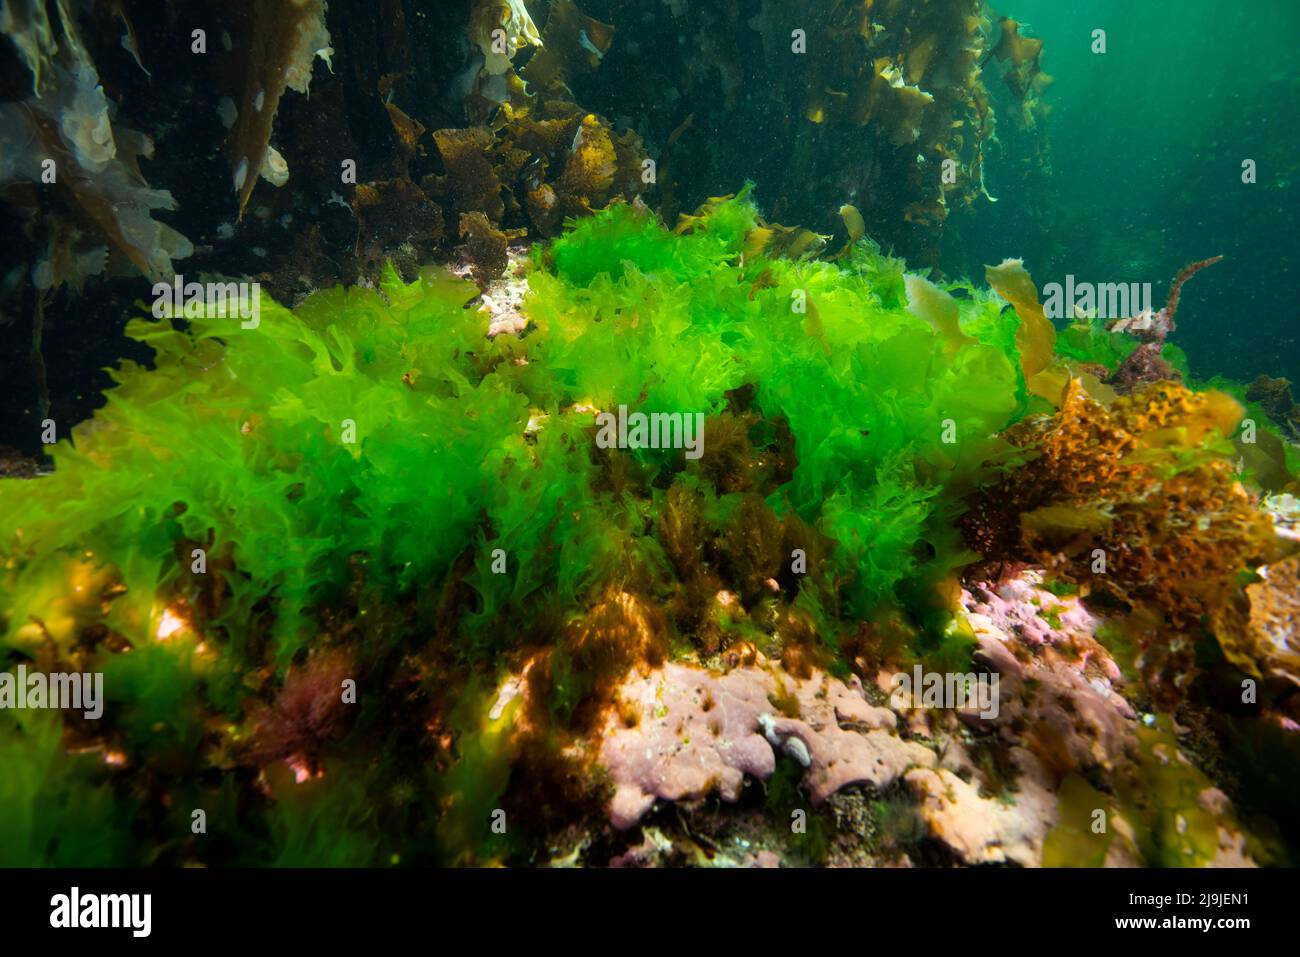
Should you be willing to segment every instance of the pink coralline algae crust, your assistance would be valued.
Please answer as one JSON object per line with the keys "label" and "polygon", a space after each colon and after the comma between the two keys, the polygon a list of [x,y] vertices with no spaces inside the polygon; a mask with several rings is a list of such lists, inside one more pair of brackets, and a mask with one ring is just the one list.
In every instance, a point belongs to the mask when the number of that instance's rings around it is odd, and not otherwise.
{"label": "pink coralline algae crust", "polygon": [[[819,672],[802,682],[762,662],[720,674],[689,665],[673,664],[645,673],[632,672],[619,691],[621,706],[610,715],[599,755],[615,786],[609,819],[619,830],[634,826],[658,799],[683,802],[701,799],[716,789],[725,802],[739,799],[746,776],[762,780],[773,775],[778,749],[808,768],[804,783],[813,804],[820,804],[839,789],[859,783],[883,788],[913,766],[933,766],[936,757],[928,748],[896,737],[894,713],[869,704],[856,678],[846,684]],[[771,700],[797,701],[798,718],[781,714]]]}
{"label": "pink coralline algae crust", "polygon": [[994,586],[978,586],[962,595],[968,620],[979,644],[975,659],[999,674],[1000,714],[989,723],[970,708],[959,716],[976,730],[997,730],[1009,743],[1016,743],[1027,727],[1030,731],[1031,750],[1040,749],[1065,758],[1074,766],[1110,770],[1125,762],[1135,743],[1133,732],[1135,713],[1117,689],[1123,682],[1118,666],[1092,635],[1101,622],[1073,598],[1060,599],[1037,586],[1037,573],[1029,572],[1020,578]]}
{"label": "pink coralline algae crust", "polygon": [[[1073,767],[1094,767],[1109,771],[1127,762],[1135,743],[1133,709],[1123,697],[1096,681],[1089,681],[1076,665],[1052,653],[1023,664],[1010,651],[1003,637],[973,621],[980,646],[975,657],[999,673],[1001,704],[998,717],[990,724],[1011,743],[1029,729],[1032,748],[1067,757]],[[972,711],[960,715],[969,724],[983,724],[977,713]]]}
{"label": "pink coralline algae crust", "polygon": [[1076,596],[1060,598],[1041,587],[1041,574],[1030,570],[1018,577],[998,583],[979,583],[962,592],[962,605],[967,612],[986,616],[1000,631],[1020,637],[1032,644],[1058,644],[1075,635],[1093,636],[1101,621],[1086,610]]}
{"label": "pink coralline algae crust", "polygon": [[916,769],[906,773],[905,782],[919,803],[918,812],[929,834],[963,862],[970,865],[1011,863],[1026,867],[1037,867],[1041,864],[1043,843],[1059,817],[1057,801],[1044,772],[1032,755],[1022,749],[1013,749],[1013,759],[1021,773],[1014,801],[1006,804],[994,797],[982,797],[976,784],[966,782],[948,769]]}
{"label": "pink coralline algae crust", "polygon": [[703,671],[671,663],[662,670],[631,678],[620,690],[624,708],[632,708],[639,717],[637,728],[611,728],[599,753],[617,786],[609,813],[616,828],[632,827],[651,807],[656,797],[674,801],[701,797],[716,785],[724,799],[733,802],[739,798],[745,774],[765,779],[775,771],[775,755],[758,729],[758,715],[769,709],[764,685],[744,673],[733,673],[716,678]]}

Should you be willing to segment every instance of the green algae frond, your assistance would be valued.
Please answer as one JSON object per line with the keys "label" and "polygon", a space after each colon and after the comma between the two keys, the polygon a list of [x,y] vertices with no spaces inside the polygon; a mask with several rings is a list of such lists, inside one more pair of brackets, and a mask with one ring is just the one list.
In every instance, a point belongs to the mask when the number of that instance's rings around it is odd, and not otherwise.
{"label": "green algae frond", "polygon": [[[1028,392],[1015,346],[1016,320],[992,294],[968,288],[961,298],[929,285],[946,314],[937,324],[909,309],[903,265],[862,240],[838,263],[768,257],[754,238],[763,222],[747,194],[715,200],[672,232],[640,208],[620,204],[573,226],[533,262],[525,335],[487,338],[475,286],[435,268],[406,283],[390,267],[379,287],[321,290],[290,311],[262,296],[259,325],[208,315],[132,320],[127,332],[155,350],[154,368],[124,362],[103,408],[52,449],[53,473],[36,479],[0,481],[0,642],[20,658],[43,654],[112,676],[105,734],[128,760],[161,768],[181,793],[193,793],[204,769],[248,762],[252,704],[268,701],[288,665],[314,647],[351,643],[365,681],[405,683],[408,670],[445,705],[468,668],[491,680],[497,655],[540,645],[563,651],[565,622],[613,588],[667,609],[665,647],[688,648],[722,620],[699,604],[723,586],[747,597],[728,630],[768,641],[782,607],[801,616],[828,667],[844,674],[837,636],[843,620],[914,608],[922,621],[943,607],[941,584],[971,558],[952,523],[1002,447],[995,435],[1027,410]],[[617,409],[704,415],[708,444],[699,463],[670,448],[599,449],[595,413]],[[334,825],[288,833],[275,803],[259,823],[231,822],[230,832],[257,835],[252,860],[335,860],[311,850]],[[323,814],[350,795],[395,785],[368,761],[344,759],[341,776],[363,775],[362,784],[311,781]],[[554,714],[573,714],[601,681],[564,690],[562,653],[553,663]],[[451,820],[423,845],[462,860],[475,830]],[[429,784],[446,808],[478,807],[491,796],[461,794],[466,772]],[[407,719],[371,704],[358,722],[376,734]],[[452,729],[452,756],[483,752],[463,722]],[[653,519],[666,494],[682,516],[673,528]],[[358,860],[369,838],[353,837],[341,859]],[[374,821],[339,821],[349,833],[373,833]],[[806,550],[813,568],[791,572],[794,550]],[[768,580],[782,591],[752,605]]]}
{"label": "green algae frond", "polygon": [[[972,332],[955,349],[924,320],[878,295],[872,280],[829,264],[741,256],[746,233],[758,223],[754,207],[743,198],[719,202],[681,235],[672,235],[647,214],[622,205],[577,225],[549,251],[546,267],[534,272],[528,310],[538,329],[522,343],[484,340],[472,286],[433,272],[408,285],[391,273],[381,289],[324,290],[290,313],[264,298],[260,328],[243,330],[236,319],[133,321],[128,332],[157,350],[156,369],[123,365],[106,408],[54,449],[55,473],[36,482],[5,482],[0,537],[6,553],[5,640],[20,645],[24,626],[49,616],[47,583],[76,559],[112,570],[125,590],[106,604],[105,623],[135,640],[156,627],[166,600],[194,589],[189,546],[230,559],[217,573],[231,593],[221,622],[234,634],[260,599],[274,600],[276,637],[290,650],[308,639],[310,608],[348,580],[348,556],[365,552],[371,572],[397,589],[440,578],[475,539],[517,557],[499,601],[517,601],[541,587],[558,587],[570,599],[599,574],[598,532],[625,521],[613,499],[596,491],[595,467],[586,449],[592,407],[720,413],[731,390],[754,384],[760,414],[789,423],[799,460],[791,482],[770,495],[775,508],[794,510],[835,538],[862,613],[917,570],[907,549],[943,511],[938,493],[978,467],[982,441],[1014,418],[1022,390],[1004,332],[987,330],[981,304],[962,302]],[[831,350],[827,356],[804,319],[814,309]],[[530,415],[547,416],[538,435],[524,439]],[[670,456],[657,454],[656,472],[676,468]]]}

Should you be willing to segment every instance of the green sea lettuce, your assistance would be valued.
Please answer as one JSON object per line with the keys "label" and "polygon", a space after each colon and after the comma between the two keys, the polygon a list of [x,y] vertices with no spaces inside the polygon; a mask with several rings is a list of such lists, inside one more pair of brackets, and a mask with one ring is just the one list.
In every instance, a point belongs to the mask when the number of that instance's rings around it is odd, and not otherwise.
{"label": "green sea lettuce", "polygon": [[[524,335],[489,338],[474,285],[433,267],[407,283],[390,266],[377,287],[320,290],[290,311],[262,296],[257,326],[229,316],[135,318],[126,331],[155,351],[152,366],[123,362],[100,410],[51,449],[53,472],[33,480],[0,480],[0,642],[12,656],[34,657],[42,647],[109,676],[107,728],[131,760],[167,774],[178,793],[200,793],[205,764],[231,768],[250,729],[247,700],[266,700],[294,657],[350,628],[374,637],[360,664],[377,675],[388,652],[479,664],[488,676],[500,652],[548,640],[604,588],[631,589],[666,603],[678,587],[655,505],[675,482],[696,490],[702,532],[733,550],[753,540],[764,553],[723,562],[758,583],[789,560],[779,535],[815,534],[823,560],[791,594],[833,657],[841,621],[909,607],[942,634],[935,587],[971,558],[954,527],[964,497],[999,457],[997,433],[1027,411],[1027,393],[1016,345],[1017,316],[986,291],[934,287],[947,312],[939,328],[909,309],[903,265],[863,241],[840,263],[770,257],[753,240],[761,220],[748,194],[715,200],[671,232],[645,209],[618,204],[571,227],[532,262]],[[362,860],[375,825],[332,809],[335,795],[369,790],[326,780],[316,791],[320,822],[294,826],[290,806],[219,825],[256,843],[243,857],[286,862]],[[734,444],[715,464],[689,462],[680,448],[601,449],[596,442],[596,412],[616,410],[700,414]],[[490,795],[464,795],[465,769],[440,784],[448,807],[478,808]],[[452,820],[434,842],[453,858],[475,839]],[[335,826],[353,834],[338,858],[319,851]],[[458,731],[457,755],[486,754],[472,729]],[[358,720],[369,727],[384,719],[371,705]],[[26,743],[17,761],[31,767],[39,755]],[[761,485],[741,494],[745,481],[751,466]],[[755,520],[754,535],[737,535],[736,523]],[[347,774],[377,775],[353,760]]]}

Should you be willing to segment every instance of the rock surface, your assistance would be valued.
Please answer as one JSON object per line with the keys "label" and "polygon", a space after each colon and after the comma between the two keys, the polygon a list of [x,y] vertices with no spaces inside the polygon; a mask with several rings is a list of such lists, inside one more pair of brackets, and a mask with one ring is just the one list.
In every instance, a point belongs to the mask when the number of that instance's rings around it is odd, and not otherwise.
{"label": "rock surface", "polygon": [[906,773],[905,782],[920,803],[919,812],[931,835],[966,864],[1012,863],[1027,867],[1037,866],[1041,863],[1043,842],[1058,819],[1057,801],[1035,759],[1022,749],[1016,749],[1012,755],[1022,773],[1018,781],[1019,790],[1011,803],[981,796],[978,787],[946,769],[916,769]]}
{"label": "rock surface", "polygon": [[658,799],[692,802],[716,790],[725,801],[738,801],[746,777],[764,780],[774,773],[778,751],[789,755],[807,768],[805,787],[816,805],[841,788],[860,783],[883,789],[910,767],[934,765],[936,756],[929,749],[896,736],[894,713],[870,704],[856,678],[846,683],[817,672],[802,682],[763,662],[719,674],[692,665],[670,664],[646,673],[632,673],[619,690],[620,705],[606,726],[599,755],[615,786],[609,817],[618,829],[634,826]]}

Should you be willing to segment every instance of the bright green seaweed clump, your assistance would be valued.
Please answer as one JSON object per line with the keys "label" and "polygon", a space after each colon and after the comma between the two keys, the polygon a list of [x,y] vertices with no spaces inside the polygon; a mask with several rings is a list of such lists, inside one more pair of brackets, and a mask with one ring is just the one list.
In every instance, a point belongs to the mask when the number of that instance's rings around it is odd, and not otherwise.
{"label": "bright green seaweed clump", "polygon": [[[203,794],[205,767],[226,775],[207,806],[230,806],[229,775],[284,758],[304,780],[338,767],[352,783],[331,798],[329,773],[292,800],[321,802],[305,815],[339,824],[292,832],[257,802],[221,817],[239,860],[333,859],[306,846],[344,829],[349,862],[397,845],[374,838],[375,823],[330,810],[355,791],[382,803],[391,828],[438,829],[438,814],[419,811],[421,794],[455,791],[453,765],[477,745],[434,735],[475,673],[491,678],[513,650],[558,644],[569,622],[612,587],[668,610],[668,645],[704,651],[764,627],[703,614],[698,596],[728,586],[753,605],[765,579],[780,590],[764,600],[802,609],[815,621],[820,654],[834,667],[838,622],[905,608],[920,621],[942,609],[934,588],[970,558],[952,527],[962,499],[1000,448],[995,435],[1025,411],[1027,394],[1015,347],[1015,316],[990,294],[966,287],[960,298],[913,276],[864,242],[840,263],[776,258],[764,252],[765,228],[746,195],[712,202],[671,233],[646,211],[621,204],[576,225],[536,258],[524,336],[487,338],[475,287],[435,268],[406,284],[390,268],[379,288],[319,291],[291,312],[262,298],[260,325],[245,329],[238,318],[133,320],[127,332],[156,350],[155,369],[124,363],[104,408],[53,449],[52,475],[0,482],[0,638],[11,657],[107,672],[109,705],[103,722],[74,732],[122,764],[148,763],[179,792]],[[601,448],[596,413],[702,413],[703,453],[695,459],[679,448]],[[332,673],[321,654],[343,651],[363,690],[352,724],[326,730],[299,714],[296,689]],[[0,749],[31,761],[48,759],[43,742],[0,724]],[[45,775],[4,796],[6,806],[81,779]],[[455,821],[407,854],[456,855]],[[805,575],[789,573],[794,548],[814,557]],[[469,797],[454,794],[427,802],[461,808]],[[180,857],[216,852],[170,847]],[[578,716],[580,700],[557,710]]]}
{"label": "bright green seaweed clump", "polygon": [[[258,328],[240,329],[240,320],[195,318],[183,332],[171,321],[132,321],[127,332],[157,350],[156,370],[125,364],[106,408],[54,449],[55,473],[37,482],[6,482],[1,533],[9,559],[5,592],[6,639],[21,646],[50,631],[29,626],[50,613],[44,592],[52,568],[78,564],[109,570],[125,591],[107,604],[106,624],[132,640],[157,630],[168,595],[192,584],[192,550],[202,548],[230,594],[221,620],[235,637],[260,599],[274,599],[277,636],[288,651],[303,640],[310,626],[305,613],[324,590],[345,583],[349,556],[364,551],[395,584],[443,573],[479,520],[479,513],[511,451],[522,453],[528,402],[499,377],[477,369],[474,348],[484,348],[474,314],[461,308],[475,293],[473,286],[432,273],[407,287],[392,274],[380,291],[335,289],[317,294],[292,314],[263,299]],[[59,645],[76,638],[71,628],[51,632]]]}

